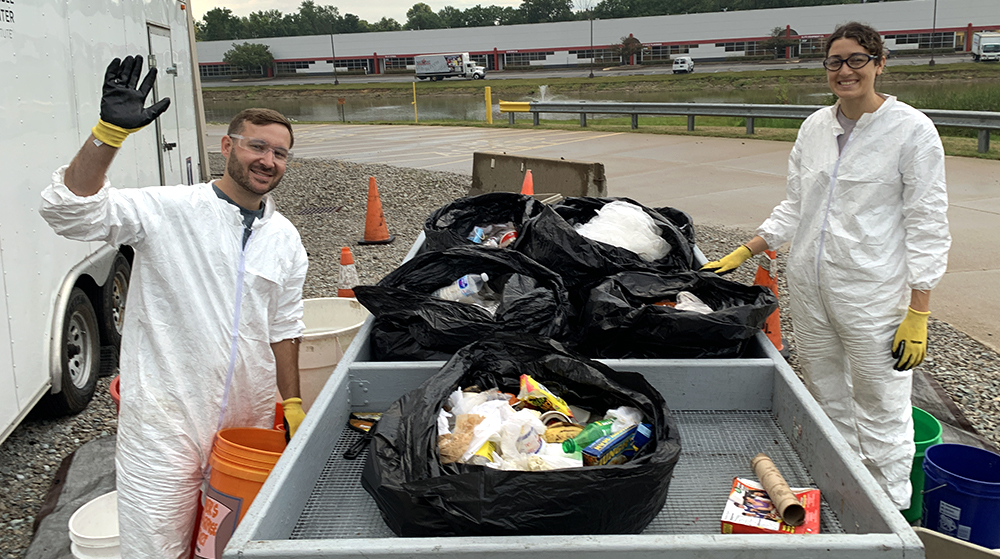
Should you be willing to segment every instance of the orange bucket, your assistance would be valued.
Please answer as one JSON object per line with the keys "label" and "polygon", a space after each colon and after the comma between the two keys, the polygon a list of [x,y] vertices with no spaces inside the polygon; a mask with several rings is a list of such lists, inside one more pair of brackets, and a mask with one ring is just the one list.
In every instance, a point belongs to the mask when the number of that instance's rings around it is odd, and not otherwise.
{"label": "orange bucket", "polygon": [[276,463],[285,447],[284,433],[280,431],[252,428],[236,428],[219,431],[210,459],[212,470],[200,522],[197,529],[195,557],[221,557],[222,551]]}
{"label": "orange bucket", "polygon": [[109,391],[114,402],[116,407],[116,415],[120,409],[120,375],[114,378],[110,384]]}

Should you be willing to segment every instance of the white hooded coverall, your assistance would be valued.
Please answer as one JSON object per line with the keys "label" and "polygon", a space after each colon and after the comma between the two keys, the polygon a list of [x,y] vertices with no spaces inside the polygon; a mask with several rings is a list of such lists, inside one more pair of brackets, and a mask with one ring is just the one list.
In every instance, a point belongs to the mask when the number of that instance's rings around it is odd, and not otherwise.
{"label": "white hooded coverall", "polygon": [[302,290],[307,268],[307,256],[295,227],[276,211],[271,196],[265,196],[264,216],[253,223],[251,237],[242,248],[244,224],[238,208],[217,196],[210,184],[118,190],[106,184],[95,196],[77,197],[63,183],[64,166],[53,174],[53,184],[43,191],[41,214],[59,235],[79,241],[104,241],[116,246],[127,244],[135,250],[120,358],[121,394],[116,460],[122,557],[160,559],[188,557],[200,491],[216,432],[221,428],[238,427],[272,428],[275,410],[276,366],[270,344],[302,336]]}
{"label": "white hooded coverall", "polygon": [[789,160],[786,198],[756,232],[773,248],[791,240],[787,269],[791,313],[797,350],[808,389],[899,509],[908,509],[911,491],[909,477],[915,450],[910,398],[912,371],[895,371],[891,348],[895,331],[906,314],[911,289],[931,290],[944,275],[951,238],[948,230],[944,154],[936,128],[927,116],[889,95],[879,109],[860,118],[842,153],[838,153],[837,136],[844,132],[835,116],[840,104],[814,112],[801,127]]}

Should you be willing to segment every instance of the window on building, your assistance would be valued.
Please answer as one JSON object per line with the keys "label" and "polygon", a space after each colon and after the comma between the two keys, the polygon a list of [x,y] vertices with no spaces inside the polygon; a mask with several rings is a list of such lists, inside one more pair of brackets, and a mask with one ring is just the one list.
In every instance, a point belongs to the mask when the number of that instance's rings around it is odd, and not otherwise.
{"label": "window on building", "polygon": [[954,48],[956,43],[954,32],[942,32],[933,34],[929,33],[900,34],[884,36],[886,40],[894,40],[896,45],[916,45],[920,49],[928,49],[933,48],[937,49],[944,48]]}
{"label": "window on building", "polygon": [[544,61],[549,56],[554,55],[554,51],[550,51],[546,52],[535,52],[513,53],[504,53],[504,66],[528,66],[531,61]]}
{"label": "window on building", "polygon": [[579,50],[569,50],[569,54],[574,55],[581,60],[585,60],[594,59],[595,61],[616,60],[614,52],[612,49],[596,49],[592,50],[588,49],[583,49]]}
{"label": "window on building", "polygon": [[800,55],[821,55],[825,54],[825,45],[826,43],[825,38],[808,38],[804,39],[800,39],[799,46]]}
{"label": "window on building", "polygon": [[275,63],[277,74],[294,74],[301,69],[303,70],[308,69],[313,65],[313,61],[293,61],[289,62],[279,61]]}
{"label": "window on building", "polygon": [[228,64],[213,64],[211,65],[199,65],[199,71],[200,77],[205,79],[220,78],[248,76],[248,72],[243,68],[234,67]]}
{"label": "window on building", "polygon": [[697,48],[697,45],[663,45],[659,46],[653,46],[643,53],[643,60],[666,60],[676,55],[689,54],[691,49]]}
{"label": "window on building", "polygon": [[414,57],[387,57],[385,60],[385,65],[386,69],[405,69],[409,66],[414,66]]}

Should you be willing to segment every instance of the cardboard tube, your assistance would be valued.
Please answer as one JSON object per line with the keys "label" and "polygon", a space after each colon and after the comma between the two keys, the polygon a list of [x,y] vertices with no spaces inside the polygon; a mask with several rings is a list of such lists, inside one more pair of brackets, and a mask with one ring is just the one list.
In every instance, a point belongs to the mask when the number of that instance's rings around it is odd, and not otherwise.
{"label": "cardboard tube", "polygon": [[766,454],[760,453],[751,460],[752,469],[770,498],[775,508],[781,516],[785,524],[792,526],[801,526],[805,520],[805,511],[772,460]]}

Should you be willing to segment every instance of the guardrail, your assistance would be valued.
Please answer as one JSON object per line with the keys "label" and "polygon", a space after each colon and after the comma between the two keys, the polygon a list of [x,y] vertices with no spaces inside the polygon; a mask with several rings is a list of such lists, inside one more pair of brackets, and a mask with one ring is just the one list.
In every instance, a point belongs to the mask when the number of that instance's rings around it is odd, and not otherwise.
{"label": "guardrail", "polygon": [[[687,129],[692,132],[695,128],[695,117],[700,116],[722,116],[746,118],[746,134],[754,134],[755,118],[804,119],[823,106],[805,105],[698,103],[631,103],[609,102],[513,102],[499,101],[500,113],[508,113],[510,124],[514,124],[516,113],[532,113],[533,125],[539,125],[540,113],[559,113],[580,114],[580,127],[587,127],[587,114],[631,114],[631,128],[637,130],[639,115],[676,116],[687,116]],[[990,130],[1000,130],[1000,112],[972,111],[959,111],[927,109],[923,111],[936,125],[961,128],[971,128],[978,131],[978,151],[985,154],[989,149]]]}

